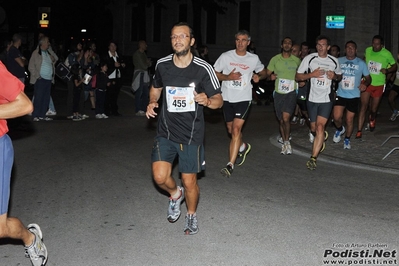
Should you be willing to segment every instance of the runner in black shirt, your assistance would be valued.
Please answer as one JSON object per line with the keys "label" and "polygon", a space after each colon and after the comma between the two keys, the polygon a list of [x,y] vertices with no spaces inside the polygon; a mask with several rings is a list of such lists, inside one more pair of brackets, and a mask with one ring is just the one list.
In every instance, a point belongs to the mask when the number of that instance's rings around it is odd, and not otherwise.
{"label": "runner in black shirt", "polygon": [[[195,42],[192,31],[189,25],[185,23],[178,23],[171,30],[171,43],[174,53],[157,61],[153,84],[150,91],[150,99],[146,114],[147,118],[154,117],[158,114],[154,109],[159,107],[158,101],[162,93],[162,106],[158,120],[158,129],[152,152],[152,166],[154,182],[163,190],[170,194],[167,220],[174,223],[180,216],[180,205],[185,197],[187,208],[184,231],[185,234],[196,234],[198,230],[196,211],[199,197],[199,188],[197,182],[197,173],[203,170],[205,166],[203,145],[204,133],[204,123],[203,110],[204,106],[214,109],[221,107],[223,103],[218,80],[213,69],[208,63],[192,54],[190,48]],[[171,175],[173,162],[177,156],[179,160],[179,170],[182,174],[182,187],[178,186]]]}

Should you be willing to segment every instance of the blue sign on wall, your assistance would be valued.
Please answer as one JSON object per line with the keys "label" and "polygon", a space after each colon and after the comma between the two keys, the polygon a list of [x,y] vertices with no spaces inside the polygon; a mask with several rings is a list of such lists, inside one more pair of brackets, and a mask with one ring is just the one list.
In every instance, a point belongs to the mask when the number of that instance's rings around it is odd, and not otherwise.
{"label": "blue sign on wall", "polygon": [[339,15],[340,16],[334,15],[330,15],[332,16],[326,16],[326,28],[329,29],[344,29],[345,27],[345,16]]}

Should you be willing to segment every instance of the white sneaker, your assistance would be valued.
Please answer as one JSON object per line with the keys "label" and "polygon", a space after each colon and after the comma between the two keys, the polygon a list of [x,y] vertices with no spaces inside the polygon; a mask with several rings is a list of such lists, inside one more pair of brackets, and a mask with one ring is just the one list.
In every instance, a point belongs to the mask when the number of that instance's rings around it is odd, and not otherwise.
{"label": "white sneaker", "polygon": [[137,116],[145,116],[146,113],[143,111],[141,110],[137,112],[136,115]]}
{"label": "white sneaker", "polygon": [[280,153],[284,155],[288,154],[287,153],[287,147],[284,143],[282,146],[282,149]]}
{"label": "white sneaker", "polygon": [[36,224],[29,224],[27,228],[35,237],[34,241],[29,247],[25,247],[25,256],[31,260],[33,266],[41,266],[45,265],[47,261],[48,255],[47,249],[42,240],[43,236],[40,227]]}
{"label": "white sneaker", "polygon": [[103,113],[102,116],[102,118],[106,119],[110,117],[108,116]]}
{"label": "white sneaker", "polygon": [[[277,143],[284,144],[283,138],[280,136],[282,135],[279,136],[277,141],[279,142]],[[289,137],[289,141],[291,141],[292,137],[290,133]]]}
{"label": "white sneaker", "polygon": [[80,116],[76,115],[74,117],[73,115],[72,121],[82,121],[83,120]]}
{"label": "white sneaker", "polygon": [[308,135],[309,135],[309,142],[313,144],[314,140],[314,137],[312,133],[310,131]]}
{"label": "white sneaker", "polygon": [[292,148],[290,144],[285,144],[286,149],[286,153],[287,155],[291,155],[292,153]]}
{"label": "white sneaker", "polygon": [[335,143],[339,143],[341,139],[341,137],[345,132],[346,131],[344,126],[343,129],[341,131],[337,130],[336,131],[333,137],[333,142]]}
{"label": "white sneaker", "polygon": [[348,139],[344,139],[344,149],[351,149],[351,147],[350,140]]}
{"label": "white sneaker", "polygon": [[58,113],[57,112],[49,109],[46,113],[46,116],[54,116]]}
{"label": "white sneaker", "polygon": [[178,199],[174,199],[171,197],[169,197],[169,203],[167,213],[167,217],[168,221],[172,223],[176,222],[179,218],[181,213],[180,206],[185,197],[184,192],[184,188],[182,187],[177,186],[177,187],[181,192],[181,194],[179,198]]}
{"label": "white sneaker", "polygon": [[101,114],[96,114],[95,118],[98,119],[102,119],[103,117],[103,115]]}
{"label": "white sneaker", "polygon": [[84,114],[79,114],[83,120],[84,119],[89,118],[89,116]]}

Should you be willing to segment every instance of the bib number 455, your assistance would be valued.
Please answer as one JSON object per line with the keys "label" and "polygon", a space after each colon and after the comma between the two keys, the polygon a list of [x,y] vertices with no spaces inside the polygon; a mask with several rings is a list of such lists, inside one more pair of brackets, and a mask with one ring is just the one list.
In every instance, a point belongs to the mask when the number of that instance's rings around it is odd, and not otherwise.
{"label": "bib number 455", "polygon": [[182,108],[186,107],[186,100],[182,100],[178,99],[177,100],[175,99],[172,104],[174,107],[180,107],[178,108],[184,107]]}

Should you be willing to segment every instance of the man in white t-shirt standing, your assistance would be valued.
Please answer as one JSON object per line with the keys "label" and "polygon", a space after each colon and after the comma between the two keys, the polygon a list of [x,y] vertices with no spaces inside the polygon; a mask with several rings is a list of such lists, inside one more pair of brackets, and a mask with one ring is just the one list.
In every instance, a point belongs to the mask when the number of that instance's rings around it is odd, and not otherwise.
{"label": "man in white t-shirt standing", "polygon": [[251,144],[242,142],[242,129],[248,114],[252,99],[252,88],[251,79],[256,83],[260,80],[266,78],[266,71],[264,66],[257,55],[247,52],[247,48],[250,43],[251,39],[249,32],[245,30],[240,30],[235,36],[236,49],[225,52],[218,58],[214,65],[215,71],[218,78],[222,83],[221,89],[224,102],[223,108],[224,116],[228,132],[231,136],[229,151],[229,161],[226,166],[220,171],[225,177],[230,177],[234,168],[234,164],[241,165],[244,163],[246,156],[251,149]]}
{"label": "man in white t-shirt standing", "polygon": [[342,74],[338,59],[328,54],[328,50],[330,49],[330,38],[321,35],[316,38],[316,47],[317,53],[310,54],[303,59],[297,71],[296,78],[297,81],[304,81],[310,79],[310,90],[307,105],[311,128],[310,139],[312,139],[313,145],[312,154],[307,164],[308,169],[313,170],[316,168],[316,162],[318,154],[325,149],[325,141],[328,136],[325,127],[331,112],[333,104],[333,100],[332,79],[339,83],[342,78]]}

